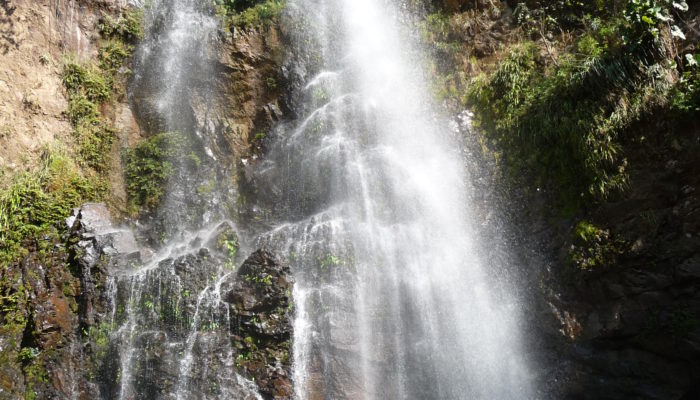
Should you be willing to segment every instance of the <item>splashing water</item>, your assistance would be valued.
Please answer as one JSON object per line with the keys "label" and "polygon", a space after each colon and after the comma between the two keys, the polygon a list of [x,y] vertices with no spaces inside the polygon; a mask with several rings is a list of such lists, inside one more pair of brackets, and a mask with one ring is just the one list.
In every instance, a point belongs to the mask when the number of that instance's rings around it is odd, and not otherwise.
{"label": "splashing water", "polygon": [[236,373],[235,354],[230,334],[233,325],[227,304],[222,301],[221,287],[232,275],[232,258],[225,261],[211,255],[205,247],[212,241],[219,227],[227,226],[235,232],[235,223],[225,220],[221,199],[229,193],[212,193],[216,198],[203,205],[194,194],[204,178],[229,173],[220,169],[209,146],[215,139],[214,133],[207,130],[207,121],[201,121],[194,104],[205,103],[211,94],[211,73],[212,44],[218,33],[219,23],[211,12],[211,3],[194,0],[154,0],[145,7],[147,36],[135,55],[134,79],[129,89],[140,121],[150,133],[177,132],[188,137],[193,152],[203,159],[196,172],[183,171],[167,190],[156,220],[166,220],[166,225],[146,229],[167,233],[167,243],[146,262],[136,262],[125,268],[114,268],[107,282],[112,308],[109,316],[111,327],[109,360],[101,374],[106,376],[101,392],[103,397],[123,400],[140,399],[205,399],[212,398],[261,399],[254,384]]}
{"label": "splashing water", "polygon": [[474,238],[468,200],[468,179],[449,128],[435,116],[419,67],[420,61],[399,18],[399,5],[391,1],[367,0],[291,0],[287,16],[297,21],[296,39],[298,50],[308,53],[295,66],[300,73],[300,120],[294,128],[280,127],[275,144],[258,172],[258,181],[280,190],[277,199],[258,199],[277,209],[280,226],[260,236],[259,244],[278,248],[292,260],[297,282],[294,294],[296,309],[294,350],[294,378],[297,398],[426,399],[526,399],[532,396],[518,328],[519,303],[508,295],[507,285],[484,269]]}
{"label": "splashing water", "polygon": [[[292,262],[296,282],[294,290],[295,313],[293,354],[295,395],[299,400],[316,398],[413,399],[527,399],[534,396],[518,330],[521,307],[498,271],[486,270],[475,236],[469,201],[469,181],[456,138],[432,108],[429,93],[422,76],[420,55],[401,21],[400,5],[391,0],[289,0],[285,15],[294,25],[288,69],[299,84],[295,99],[299,120],[277,128],[268,152],[254,172],[258,197],[250,200],[251,206],[271,210],[275,228],[258,234],[254,244],[279,250]],[[221,282],[232,272],[219,263],[202,263],[194,254],[226,213],[213,207],[192,218],[187,187],[196,187],[196,177],[184,177],[169,189],[162,213],[170,213],[179,232],[149,263],[111,278],[113,340],[117,348],[114,367],[119,385],[109,399],[161,398],[176,399],[215,398],[259,399],[253,384],[236,374],[230,339],[222,328],[232,324],[221,300]],[[213,140],[188,99],[206,99],[211,91],[207,43],[216,36],[217,22],[197,0],[154,0],[147,9],[149,35],[138,52],[132,93],[142,102],[140,119],[162,130],[186,132],[199,141],[209,165],[217,162],[208,145]]]}

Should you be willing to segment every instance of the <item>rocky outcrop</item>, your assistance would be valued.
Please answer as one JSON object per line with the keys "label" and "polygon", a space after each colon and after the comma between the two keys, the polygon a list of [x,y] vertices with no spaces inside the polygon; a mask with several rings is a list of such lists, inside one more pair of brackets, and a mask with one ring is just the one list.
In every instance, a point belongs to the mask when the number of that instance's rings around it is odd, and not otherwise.
{"label": "rocky outcrop", "polygon": [[[62,61],[68,54],[80,63],[97,58],[96,39],[99,35],[97,25],[102,13],[111,14],[118,13],[124,2],[117,0],[79,0],[75,1],[25,0],[9,0],[0,3],[0,171],[11,173],[28,169],[37,163],[43,148],[61,143],[71,147],[74,142],[71,125],[65,113],[68,107],[68,100],[61,81]],[[122,126],[133,123],[120,105],[116,106],[113,112],[125,115]]]}
{"label": "rocky outcrop", "polygon": [[117,229],[112,223],[105,204],[84,204],[67,222],[70,227],[68,236],[63,239],[55,238],[39,244],[29,255],[18,264],[1,270],[3,282],[10,282],[5,287],[0,315],[0,342],[2,346],[3,372],[0,376],[0,399],[28,398],[94,398],[99,392],[94,379],[94,369],[100,365],[100,354],[104,348],[102,328],[109,308],[109,301],[106,291],[106,279],[111,267],[127,263],[139,256],[131,231]]}
{"label": "rocky outcrop", "polygon": [[[630,187],[623,196],[592,208],[585,217],[609,231],[612,239],[622,244],[622,251],[616,262],[597,266],[589,270],[560,273],[555,285],[560,296],[553,300],[562,321],[562,332],[568,332],[572,346],[571,358],[575,361],[571,390],[578,398],[587,399],[599,398],[596,394],[607,393],[609,398],[620,399],[642,398],[655,399],[677,399],[697,393],[696,383],[700,378],[700,270],[700,238],[697,233],[700,222],[700,202],[695,192],[700,184],[697,141],[693,143],[698,127],[690,125],[673,135],[663,130],[656,132],[656,143],[630,146],[627,151],[631,156]],[[560,270],[569,268],[566,255],[570,240],[564,236],[555,237],[551,251],[559,255]]]}
{"label": "rocky outcrop", "polygon": [[237,323],[232,329],[233,338],[238,355],[236,361],[237,367],[254,380],[263,396],[270,399],[292,399],[293,391],[291,377],[291,360],[290,356],[292,332],[292,284],[289,266],[275,255],[262,249],[251,255],[238,270],[232,281],[224,284],[225,292],[223,299],[228,303]]}
{"label": "rocky outcrop", "polygon": [[[152,257],[151,252],[138,247],[131,231],[114,226],[104,203],[83,205],[67,222],[71,227],[69,236],[42,251],[35,251],[18,265],[2,271],[2,279],[14,282],[9,292],[3,293],[3,308],[0,317],[3,371],[0,375],[0,398],[114,398],[123,390],[139,399],[154,399],[166,393],[181,393],[192,398],[203,398],[213,395],[245,399],[254,398],[253,386],[267,399],[288,399],[292,397],[290,346],[292,334],[292,282],[288,265],[272,253],[259,251],[250,256],[236,272],[224,275],[218,286],[211,277],[233,264],[238,243],[234,228],[225,222],[204,238],[194,238],[191,245],[208,245],[174,258],[165,258],[152,268],[136,275],[129,273]],[[255,385],[235,380],[236,372],[251,379]],[[180,359],[184,356],[193,358],[186,368]],[[125,387],[119,382],[130,378],[131,384]],[[202,376],[209,376],[210,382],[200,382]]]}

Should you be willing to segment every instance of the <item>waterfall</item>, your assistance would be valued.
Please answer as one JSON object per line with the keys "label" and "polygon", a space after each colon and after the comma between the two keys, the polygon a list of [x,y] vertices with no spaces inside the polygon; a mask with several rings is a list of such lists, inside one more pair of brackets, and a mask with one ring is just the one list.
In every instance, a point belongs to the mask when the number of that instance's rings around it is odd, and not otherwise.
{"label": "waterfall", "polygon": [[[501,269],[487,269],[472,224],[469,178],[456,133],[434,109],[421,68],[421,56],[403,19],[400,5],[391,0],[289,0],[283,21],[293,28],[287,65],[297,120],[283,122],[272,131],[266,154],[250,168],[256,188],[246,207],[265,211],[266,223],[241,227],[249,247],[274,249],[290,261],[295,279],[294,298],[293,379],[296,399],[533,399],[519,326],[520,303],[510,292]],[[137,52],[130,91],[140,122],[152,132],[183,132],[202,163],[199,172],[179,175],[173,180],[155,219],[166,225],[145,228],[161,233],[166,240],[151,259],[118,271],[110,278],[111,362],[104,374],[119,387],[104,389],[105,397],[125,400],[139,398],[190,399],[219,398],[260,399],[254,383],[237,374],[236,352],[228,329],[235,324],[222,300],[222,284],[233,276],[230,263],[210,256],[205,248],[224,226],[234,230],[247,221],[230,221],[224,204],[231,191],[221,177],[231,173],[213,150],[216,139],[205,109],[213,93],[211,58],[218,28],[209,3],[192,0],[156,0],[146,6],[147,36]],[[210,200],[202,201],[192,192],[211,175],[220,178]]]}
{"label": "waterfall", "polygon": [[275,210],[279,225],[258,237],[258,245],[277,248],[291,260],[297,283],[294,292],[296,315],[293,355],[296,396],[300,399],[326,398],[407,399],[525,399],[533,397],[519,331],[520,304],[510,296],[506,280],[496,276],[499,271],[487,270],[476,243],[469,201],[469,178],[460,158],[459,145],[447,124],[436,115],[420,68],[420,54],[405,26],[401,24],[400,5],[390,0],[289,0],[287,17],[295,21],[295,51],[305,53],[296,57],[290,70],[299,71],[299,121],[278,128],[275,142],[257,173],[257,181],[270,187],[261,193],[278,193],[276,197],[257,200]]}
{"label": "waterfall", "polygon": [[[142,258],[112,268],[107,293],[111,301],[109,316],[110,345],[106,364],[97,372],[103,398],[124,400],[141,399],[191,399],[232,398],[246,400],[261,400],[254,383],[236,373],[236,356],[230,332],[234,325],[227,305],[222,299],[222,286],[234,278],[234,256],[215,255],[218,240],[224,235],[235,235],[235,223],[227,219],[224,207],[231,190],[213,190],[205,195],[197,192],[197,188],[214,177],[224,184],[232,170],[220,164],[211,148],[217,137],[207,119],[207,107],[212,94],[212,60],[220,26],[212,11],[212,4],[195,0],[155,0],[144,5],[146,36],[135,53],[133,78],[128,91],[141,124],[147,133],[176,132],[184,138],[185,153],[198,160],[196,169],[176,168],[162,202],[150,221],[136,229],[143,248],[155,247],[156,251],[141,251]],[[183,160],[168,160],[174,164]]]}

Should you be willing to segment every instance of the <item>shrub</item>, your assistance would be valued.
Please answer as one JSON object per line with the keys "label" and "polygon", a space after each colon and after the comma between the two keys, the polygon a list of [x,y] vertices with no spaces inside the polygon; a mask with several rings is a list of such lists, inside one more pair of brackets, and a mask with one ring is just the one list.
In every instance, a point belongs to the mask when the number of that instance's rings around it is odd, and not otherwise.
{"label": "shrub", "polygon": [[100,114],[97,105],[93,102],[89,100],[82,93],[78,93],[71,97],[69,102],[68,115],[71,123],[74,127],[79,125],[84,122],[92,123],[99,120]]}
{"label": "shrub", "polygon": [[89,100],[97,103],[105,101],[111,97],[112,89],[112,83],[110,77],[104,74],[93,65],[84,66],[70,62],[65,65],[62,78],[64,86],[66,87],[70,95],[83,95]]}
{"label": "shrub", "polygon": [[151,209],[159,205],[168,183],[175,170],[175,162],[184,156],[184,149],[186,145],[185,137],[178,133],[161,133],[145,140],[133,148],[126,151],[124,155],[124,164],[127,194],[129,199],[129,207],[132,213],[136,213],[140,208]]}
{"label": "shrub", "polygon": [[45,151],[42,166],[39,171],[23,173],[15,176],[9,188],[0,191],[0,265],[6,265],[15,261],[27,253],[23,245],[27,240],[35,240],[40,245],[48,243],[42,237],[60,232],[66,226],[61,222],[70,216],[74,208],[85,202],[97,200],[104,192],[106,184],[96,178],[83,175],[70,157],[58,148]]}
{"label": "shrub", "polygon": [[573,265],[580,270],[591,270],[597,268],[614,266],[617,262],[618,257],[625,252],[625,243],[621,240],[613,237],[609,230],[605,230],[598,227],[587,221],[583,220],[575,226],[572,236],[572,244],[569,255]]}
{"label": "shrub", "polygon": [[131,55],[133,51],[133,47],[119,41],[110,40],[102,44],[98,56],[100,63],[100,69],[109,73],[112,75],[116,75],[122,67],[124,67],[127,60]]}
{"label": "shrub", "polygon": [[279,18],[285,6],[285,2],[282,0],[266,0],[246,8],[233,16],[232,21],[233,25],[243,28],[249,28],[267,26]]}
{"label": "shrub", "polygon": [[139,8],[131,8],[116,19],[106,14],[103,15],[99,23],[98,28],[103,38],[119,39],[126,43],[135,43],[143,38],[143,11]]}
{"label": "shrub", "polygon": [[79,147],[79,152],[81,164],[91,168],[98,172],[106,172],[110,159],[111,147],[116,137],[116,133],[115,129],[102,123],[95,124],[85,123],[78,126],[74,132],[78,141]]}
{"label": "shrub", "polygon": [[468,96],[477,114],[477,121],[503,152],[506,165],[515,173],[525,168],[534,172],[540,184],[557,186],[563,199],[571,208],[590,198],[604,198],[626,186],[626,162],[621,146],[621,136],[630,125],[664,102],[669,90],[668,82],[664,79],[665,67],[659,63],[648,64],[647,60],[638,58],[627,48],[611,48],[601,41],[585,35],[577,44],[577,48],[587,50],[581,54],[566,54],[558,59],[558,65],[545,66],[543,61],[538,61],[538,49],[531,43],[523,44],[513,49],[491,76],[476,78]]}

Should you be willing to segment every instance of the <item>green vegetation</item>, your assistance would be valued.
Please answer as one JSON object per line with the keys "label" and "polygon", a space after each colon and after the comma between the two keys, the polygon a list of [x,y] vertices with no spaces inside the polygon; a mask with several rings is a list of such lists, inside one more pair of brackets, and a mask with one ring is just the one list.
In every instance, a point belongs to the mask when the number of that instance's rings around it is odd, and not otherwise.
{"label": "green vegetation", "polygon": [[609,230],[605,230],[598,227],[587,221],[583,220],[575,226],[572,236],[572,244],[569,255],[570,260],[575,267],[580,270],[587,271],[602,267],[610,267],[615,265],[618,257],[623,254],[627,246],[622,240],[613,237]]}
{"label": "green vegetation", "polygon": [[153,209],[159,204],[169,181],[175,172],[178,165],[176,161],[185,157],[186,140],[184,136],[178,133],[161,133],[144,141],[133,148],[126,151],[123,156],[126,185],[130,213],[135,214],[141,209]]}
{"label": "green vegetation", "polygon": [[278,19],[285,7],[285,0],[218,0],[217,2],[220,15],[224,16],[231,25],[243,29],[266,27],[271,25]]}
{"label": "green vegetation", "polygon": [[119,73],[120,69],[124,68],[128,59],[131,55],[135,47],[128,45],[120,41],[110,40],[104,42],[100,48],[98,56],[100,63],[100,69],[113,76]]}
{"label": "green vegetation", "polygon": [[[624,5],[619,2],[552,2],[560,6],[546,6],[533,11],[523,4],[516,14],[527,36],[532,37],[533,28],[537,30],[538,42],[525,39],[511,46],[491,73],[479,75],[473,79],[466,96],[462,97],[476,111],[476,121],[499,154],[511,176],[516,177],[525,170],[535,177],[534,185],[556,189],[566,209],[573,210],[593,199],[603,199],[624,189],[627,182],[627,162],[623,148],[625,141],[630,139],[630,128],[662,110],[666,117],[688,116],[698,108],[697,67],[692,65],[696,55],[686,55],[687,63],[676,63],[660,33],[661,29],[668,29],[671,37],[682,38],[682,31],[672,23],[674,11],[679,12],[687,8],[684,2],[645,0],[628,0]],[[560,29],[573,28],[567,35],[576,38],[565,45],[546,38],[554,28]],[[433,30],[446,29],[441,18],[435,17],[426,25]],[[622,18],[610,13],[611,9],[623,9]]]}
{"label": "green vegetation", "polygon": [[[37,271],[18,268],[15,264],[32,252],[32,257],[47,267],[46,284],[50,286],[56,285],[68,299],[71,311],[76,312],[75,289],[61,277],[61,268],[67,257],[62,235],[67,228],[65,219],[70,216],[75,208],[86,202],[103,200],[108,191],[107,168],[115,131],[102,115],[102,110],[109,101],[124,93],[120,84],[128,70],[126,61],[134,49],[124,41],[131,43],[138,37],[133,34],[140,23],[133,13],[114,24],[112,34],[101,28],[103,35],[99,48],[99,62],[79,63],[68,57],[64,63],[62,81],[68,95],[68,108],[65,113],[73,127],[74,140],[68,144],[56,143],[43,149],[39,164],[17,173],[0,172],[5,181],[0,187],[0,336],[6,339],[7,348],[0,357],[0,364],[9,369],[21,368],[24,378],[26,399],[37,398],[36,389],[49,381],[44,361],[53,358],[53,346],[37,348],[24,344],[24,338],[34,330],[31,306],[32,286],[39,278]],[[99,352],[104,351],[106,344],[105,328],[101,327],[96,339]],[[37,110],[35,100],[29,96],[24,96],[23,103],[28,110]],[[38,57],[41,64],[48,65],[54,62],[47,53]],[[0,127],[0,136],[13,134],[13,130]]]}
{"label": "green vegetation", "polygon": [[132,44],[137,42],[143,38],[143,12],[141,8],[136,7],[129,9],[116,19],[106,14],[103,15],[99,23],[98,28],[103,38],[110,39],[118,39],[123,42]]}
{"label": "green vegetation", "polygon": [[112,78],[93,66],[83,66],[73,63],[69,63],[64,67],[63,81],[69,95],[69,103],[68,116],[74,128],[74,135],[78,143],[79,160],[82,164],[99,172],[105,171],[108,164],[111,146],[116,136],[114,129],[104,122],[101,117],[99,104],[108,100],[112,95]]}
{"label": "green vegetation", "polygon": [[82,95],[90,101],[97,103],[106,101],[112,96],[111,79],[96,67],[92,65],[83,66],[73,62],[68,62],[64,68],[62,77],[63,83],[72,98],[75,95]]}
{"label": "green vegetation", "polygon": [[338,257],[330,253],[328,253],[323,259],[319,258],[318,260],[322,269],[325,269],[332,266],[337,266],[341,264],[342,264],[342,260]]}
{"label": "green vegetation", "polygon": [[68,92],[69,98],[68,116],[74,128],[74,134],[78,144],[79,161],[83,165],[99,173],[105,172],[110,160],[111,147],[116,137],[116,131],[102,118],[101,109],[103,104],[113,98],[116,94],[121,95],[124,91],[123,77],[130,72],[126,67],[127,61],[133,52],[133,43],[142,38],[142,11],[134,7],[116,19],[104,14],[98,27],[102,36],[98,57],[99,63],[91,63],[84,65],[70,60],[66,63],[62,76],[63,83]]}
{"label": "green vegetation", "polygon": [[[562,1],[521,0],[510,20],[502,4],[476,5],[463,12],[430,14],[420,25],[421,35],[436,61],[430,65],[435,92],[445,104],[455,110],[472,109],[484,156],[493,159],[512,185],[527,194],[543,188],[549,207],[546,211],[555,223],[607,202],[625,199],[630,172],[647,166],[637,155],[664,156],[685,144],[697,128],[697,116],[700,109],[700,58],[690,36],[695,34],[684,24],[697,18],[697,10],[688,11],[687,2],[667,0],[630,0]],[[571,230],[566,262],[573,266],[568,272],[604,271],[622,262],[624,254],[632,250],[631,234],[617,223],[614,230],[582,220]],[[659,223],[652,211],[639,217],[649,229],[656,231]]]}
{"label": "green vegetation", "polygon": [[225,266],[229,269],[233,270],[236,268],[235,264],[235,260],[239,247],[237,238],[233,240],[228,240],[224,241],[224,245],[227,253],[227,258]]}
{"label": "green vegetation", "polygon": [[270,286],[273,284],[272,277],[272,276],[266,274],[260,275],[252,275],[246,274],[243,279],[247,282],[253,282],[259,284]]}
{"label": "green vegetation", "polygon": [[22,173],[15,176],[9,188],[0,191],[0,264],[6,265],[18,259],[27,253],[26,241],[33,241],[39,246],[50,246],[50,241],[45,239],[47,235],[57,235],[63,227],[63,222],[72,212],[74,208],[85,202],[98,200],[104,193],[107,186],[97,177],[84,175],[72,159],[59,149],[48,149],[44,154],[42,167],[39,171]]}
{"label": "green vegetation", "polygon": [[541,67],[536,59],[538,49],[531,43],[525,43],[513,49],[490,77],[475,80],[469,97],[478,113],[478,120],[489,136],[503,151],[504,160],[514,173],[524,168],[535,172],[541,181],[537,184],[559,187],[565,200],[576,203],[590,196],[604,198],[612,192],[623,188],[626,182],[626,161],[621,152],[620,135],[626,128],[662,103],[671,86],[662,79],[666,68],[658,63],[647,67],[627,55],[602,56],[597,46],[592,46],[588,37],[584,37],[579,48],[589,47],[589,53],[583,57],[573,56],[559,59],[558,66]]}

